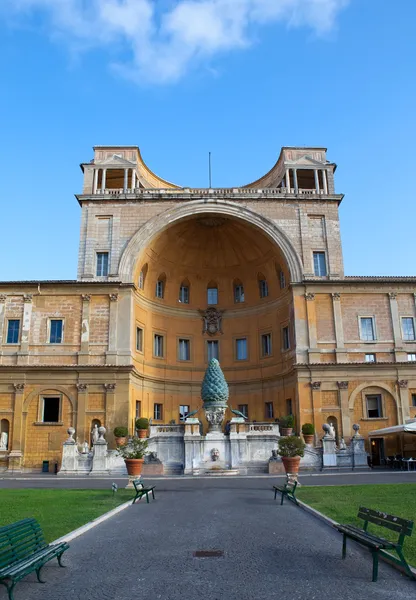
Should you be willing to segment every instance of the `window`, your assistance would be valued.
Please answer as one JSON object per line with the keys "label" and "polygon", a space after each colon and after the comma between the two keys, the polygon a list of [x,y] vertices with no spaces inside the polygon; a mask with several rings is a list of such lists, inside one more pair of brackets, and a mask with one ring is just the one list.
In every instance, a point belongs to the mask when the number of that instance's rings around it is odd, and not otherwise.
{"label": "window", "polygon": [[382,418],[382,410],[381,395],[366,395],[367,415],[368,418]]}
{"label": "window", "polygon": [[373,354],[365,354],[365,362],[371,363],[375,363],[376,361],[376,355],[372,353]]}
{"label": "window", "polygon": [[214,287],[208,287],[207,290],[207,301],[208,305],[216,305],[218,302],[218,288]]}
{"label": "window", "polygon": [[190,359],[190,340],[188,339],[179,339],[178,346],[178,352],[179,360],[189,361]]}
{"label": "window", "polygon": [[59,422],[60,410],[60,397],[44,397],[43,401],[42,422],[49,423],[55,423]]}
{"label": "window", "polygon": [[259,281],[259,290],[260,298],[263,298],[268,297],[269,293],[268,289],[268,285],[267,280],[263,279],[262,279],[260,280]]}
{"label": "window", "polygon": [[246,404],[240,404],[242,405],[238,405],[238,409],[248,420],[248,405]]}
{"label": "window", "polygon": [[54,344],[58,344],[62,343],[63,337],[63,319],[50,319],[50,328],[49,343]]}
{"label": "window", "polygon": [[147,264],[144,264],[140,272],[139,277],[138,285],[139,289],[144,289],[144,286],[148,268]]}
{"label": "window", "polygon": [[416,407],[416,394],[412,394],[411,397],[411,403],[412,407]]}
{"label": "window", "polygon": [[207,348],[208,362],[214,358],[218,359],[219,357],[219,344],[217,340],[208,340],[207,343]]}
{"label": "window", "polygon": [[163,280],[159,279],[156,284],[156,292],[155,294],[157,298],[163,299],[164,295],[164,284],[165,282]]}
{"label": "window", "polygon": [[180,405],[179,410],[179,420],[183,422],[186,418],[189,412],[189,405]]}
{"label": "window", "polygon": [[272,350],[271,343],[271,334],[269,333],[267,334],[262,334],[261,337],[261,351],[262,357],[266,357],[271,355]]}
{"label": "window", "polygon": [[376,339],[375,332],[375,322],[374,317],[360,317],[360,334],[361,340],[366,341],[373,341]]}
{"label": "window", "polygon": [[109,257],[108,252],[98,252],[97,255],[97,262],[96,275],[99,276],[107,276],[108,274],[108,259]]}
{"label": "window", "polygon": [[414,341],[415,339],[415,334],[414,321],[413,317],[402,317],[402,328],[403,340],[406,341]]}
{"label": "window", "polygon": [[154,406],[154,420],[162,420],[163,410],[163,405],[158,403],[155,403]]}
{"label": "window", "polygon": [[140,327],[136,327],[136,350],[140,352],[143,352],[143,329]]}
{"label": "window", "polygon": [[247,339],[245,338],[239,338],[241,339],[236,339],[236,359],[239,360],[246,360],[248,356],[247,355]]}
{"label": "window", "polygon": [[180,287],[179,294],[179,302],[188,304],[189,302],[189,286],[185,285],[181,285]]}
{"label": "window", "polygon": [[290,347],[290,340],[289,327],[287,326],[282,328],[282,336],[283,350],[288,350]]}
{"label": "window", "polygon": [[235,303],[240,303],[244,302],[244,288],[242,284],[235,284],[234,287],[234,299]]}
{"label": "window", "polygon": [[287,415],[291,415],[293,414],[292,405],[292,399],[286,399],[286,413]]}
{"label": "window", "polygon": [[315,276],[319,276],[322,277],[327,275],[327,270],[326,263],[325,252],[314,252],[313,254],[314,272]]}
{"label": "window", "polygon": [[286,283],[285,276],[284,272],[281,269],[279,272],[279,278],[280,288],[283,289],[286,287]]}
{"label": "window", "polygon": [[136,401],[135,413],[135,417],[136,419],[141,418],[141,401]]}
{"label": "window", "polygon": [[163,358],[164,354],[164,338],[162,335],[156,334],[154,336],[154,356]]}
{"label": "window", "polygon": [[265,405],[265,417],[266,419],[270,419],[274,418],[274,413],[273,402],[266,402]]}
{"label": "window", "polygon": [[16,319],[11,319],[8,321],[7,340],[7,344],[18,344],[19,342],[20,320]]}
{"label": "window", "polygon": [[414,353],[410,353],[407,355],[408,361],[412,362],[415,361],[416,361],[416,354]]}

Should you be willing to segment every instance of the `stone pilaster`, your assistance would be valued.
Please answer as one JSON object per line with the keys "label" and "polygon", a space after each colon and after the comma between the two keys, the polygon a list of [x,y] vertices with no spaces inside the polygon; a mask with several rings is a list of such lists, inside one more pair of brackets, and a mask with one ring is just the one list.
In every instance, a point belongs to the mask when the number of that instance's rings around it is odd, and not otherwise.
{"label": "stone pilaster", "polygon": [[408,386],[408,380],[398,380],[397,383],[400,400],[400,406],[398,406],[398,417],[401,421],[403,424],[407,421],[405,420],[410,418],[410,410]]}
{"label": "stone pilaster", "polygon": [[344,363],[348,361],[347,352],[345,348],[344,335],[341,306],[341,295],[338,293],[331,293],[332,298],[333,312],[335,330],[336,344],[336,363]]}
{"label": "stone pilaster", "polygon": [[77,423],[76,427],[78,436],[78,439],[81,444],[85,442],[85,441],[89,442],[90,436],[89,432],[86,429],[86,414],[88,399],[88,385],[85,383],[77,383],[76,385],[78,392],[77,412],[76,415]]}
{"label": "stone pilaster", "polygon": [[346,438],[349,434],[351,430],[351,421],[349,408],[348,387],[348,381],[338,381],[337,384],[339,392],[339,403],[341,410],[341,417],[342,433],[341,437]]}
{"label": "stone pilaster", "polygon": [[30,331],[31,323],[31,319],[33,304],[33,298],[32,294],[27,294],[23,296],[24,302],[24,306],[22,327],[20,349],[18,353],[17,364],[28,364],[29,346]]}
{"label": "stone pilaster", "polygon": [[311,382],[312,398],[313,424],[315,428],[315,431],[317,431],[317,414],[320,409],[322,405],[321,400],[321,383],[322,382],[318,381]]}
{"label": "stone pilaster", "polygon": [[23,440],[23,406],[25,383],[15,383],[13,385],[15,392],[14,404],[13,427],[11,450],[9,456],[8,470],[13,471],[21,471],[23,454],[22,450]]}
{"label": "stone pilaster", "polygon": [[106,392],[105,411],[105,422],[108,430],[112,431],[116,425],[114,421],[115,419],[115,403],[116,383],[105,383],[104,386]]}
{"label": "stone pilaster", "polygon": [[80,344],[80,351],[78,354],[78,364],[88,364],[89,360],[89,351],[90,329],[90,307],[91,295],[85,293],[82,297],[81,337]]}
{"label": "stone pilaster", "polygon": [[396,361],[404,361],[407,357],[404,351],[403,347],[401,331],[399,313],[397,301],[397,293],[392,292],[388,294],[389,298],[391,319],[393,332],[394,342],[394,352]]}
{"label": "stone pilaster", "polygon": [[117,364],[117,332],[118,310],[118,302],[119,296],[116,292],[112,294],[109,294],[110,309],[109,314],[109,329],[108,350],[106,353],[106,364]]}
{"label": "stone pilaster", "polygon": [[5,319],[6,303],[7,296],[4,294],[0,294],[0,365],[2,362],[2,350],[1,350],[3,343],[3,339],[4,323]]}
{"label": "stone pilaster", "polygon": [[316,316],[315,295],[312,293],[305,293],[306,306],[307,314],[308,330],[309,340],[309,348],[308,352],[309,356],[309,362],[312,363],[320,362],[320,352],[317,346],[317,337]]}

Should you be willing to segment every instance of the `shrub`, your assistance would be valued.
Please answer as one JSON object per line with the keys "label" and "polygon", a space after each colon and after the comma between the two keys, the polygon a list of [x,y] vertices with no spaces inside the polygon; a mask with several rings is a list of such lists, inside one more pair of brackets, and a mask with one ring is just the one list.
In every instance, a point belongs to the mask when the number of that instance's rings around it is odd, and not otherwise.
{"label": "shrub", "polygon": [[149,426],[149,422],[147,418],[138,418],[135,423],[136,429],[141,430],[147,430]]}
{"label": "shrub", "polygon": [[309,423],[306,423],[302,425],[302,433],[305,435],[312,435],[315,433],[315,429],[313,424]]}
{"label": "shrub", "polygon": [[304,455],[305,444],[301,438],[294,436],[288,436],[280,438],[279,443],[278,454],[282,457],[294,457],[298,456],[303,457]]}
{"label": "shrub", "polygon": [[114,436],[119,438],[126,437],[127,437],[128,433],[128,431],[127,427],[119,426],[114,428]]}
{"label": "shrub", "polygon": [[294,419],[293,415],[287,415],[289,416],[282,417],[280,420],[280,426],[284,428],[293,428],[294,426]]}
{"label": "shrub", "polygon": [[147,441],[139,438],[133,437],[127,444],[123,445],[118,448],[118,452],[123,458],[128,459],[140,459],[144,457],[147,452]]}

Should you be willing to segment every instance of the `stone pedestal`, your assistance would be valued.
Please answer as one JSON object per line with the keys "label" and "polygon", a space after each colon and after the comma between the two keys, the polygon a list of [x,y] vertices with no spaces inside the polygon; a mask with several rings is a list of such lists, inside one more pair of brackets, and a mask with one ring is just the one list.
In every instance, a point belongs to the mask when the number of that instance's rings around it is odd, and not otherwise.
{"label": "stone pedestal", "polygon": [[109,473],[108,464],[108,445],[104,437],[106,430],[104,427],[99,427],[98,430],[99,435],[99,439],[94,442],[93,449],[92,469],[89,475],[105,475]]}
{"label": "stone pedestal", "polygon": [[367,458],[367,454],[365,450],[365,443],[364,439],[361,435],[357,434],[352,437],[351,441],[351,445],[353,462],[353,468],[369,469]]}
{"label": "stone pedestal", "polygon": [[8,471],[19,472],[23,471],[22,470],[22,465],[23,453],[19,450],[11,450],[8,456]]}
{"label": "stone pedestal", "polygon": [[336,467],[337,465],[336,446],[336,442],[334,438],[327,434],[322,438],[323,454],[323,467]]}

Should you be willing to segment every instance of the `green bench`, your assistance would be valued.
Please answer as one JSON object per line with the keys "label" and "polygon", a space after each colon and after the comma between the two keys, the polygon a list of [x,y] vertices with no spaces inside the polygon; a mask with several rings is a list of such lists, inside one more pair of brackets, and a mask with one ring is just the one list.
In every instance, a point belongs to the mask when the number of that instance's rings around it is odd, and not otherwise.
{"label": "green bench", "polygon": [[293,502],[298,506],[298,502],[295,496],[296,488],[299,482],[295,481],[291,481],[286,483],[283,487],[273,486],[274,490],[274,498],[275,500],[278,492],[281,494],[281,505],[283,505],[285,495],[289,500],[295,501]]}
{"label": "green bench", "polygon": [[0,583],[5,586],[8,592],[9,600],[13,600],[13,589],[18,582],[31,572],[36,572],[37,578],[40,583],[46,583],[40,579],[40,572],[45,563],[56,557],[60,566],[64,567],[61,562],[62,555],[70,546],[65,542],[54,545],[48,545],[45,541],[42,530],[38,522],[33,518],[28,518],[0,528]]}
{"label": "green bench", "polygon": [[151,493],[154,500],[155,496],[154,492],[155,486],[146,486],[141,478],[139,478],[132,481],[136,492],[135,498],[133,500],[133,505],[137,499],[141,499],[145,494],[146,496],[147,503],[149,503],[149,493]]}
{"label": "green bench", "polygon": [[[362,529],[351,525],[335,524],[334,527],[343,534],[342,557],[344,560],[346,556],[346,539],[350,538],[359,543],[369,548],[373,556],[373,565],[372,582],[377,581],[378,573],[378,561],[379,555],[386,556],[391,561],[402,566],[407,575],[414,579],[413,574],[403,554],[403,545],[405,540],[405,536],[411,536],[413,527],[413,522],[383,512],[370,509],[364,507],[360,507],[358,513],[358,518],[364,520],[364,525]],[[368,532],[368,527],[369,523],[384,527],[399,534],[398,540],[394,542]],[[387,551],[392,550],[396,552],[399,558]]]}

